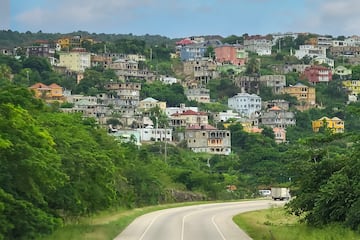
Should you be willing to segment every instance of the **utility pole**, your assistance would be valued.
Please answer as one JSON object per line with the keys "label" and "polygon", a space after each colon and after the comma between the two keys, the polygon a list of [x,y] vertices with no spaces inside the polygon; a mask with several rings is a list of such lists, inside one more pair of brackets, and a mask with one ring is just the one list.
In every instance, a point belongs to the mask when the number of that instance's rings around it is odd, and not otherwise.
{"label": "utility pole", "polygon": [[279,44],[278,51],[280,54],[281,50],[281,38],[280,37],[278,42]]}
{"label": "utility pole", "polygon": [[167,128],[165,125],[165,144],[164,155],[164,159],[166,165],[167,163]]}

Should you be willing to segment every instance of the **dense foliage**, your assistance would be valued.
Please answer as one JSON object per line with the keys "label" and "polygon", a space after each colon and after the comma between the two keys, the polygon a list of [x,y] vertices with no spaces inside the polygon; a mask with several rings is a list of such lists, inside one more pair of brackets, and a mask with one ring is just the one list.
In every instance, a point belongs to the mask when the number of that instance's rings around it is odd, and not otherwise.
{"label": "dense foliage", "polygon": [[[236,172],[239,168],[239,160],[234,156],[230,162],[232,170],[228,172],[228,167],[223,165],[226,159],[212,158],[195,154],[171,145],[167,147],[167,155],[165,160],[163,144],[145,146],[139,149],[132,143],[120,144],[107,134],[104,129],[100,128],[90,119],[84,119],[79,115],[61,113],[33,97],[27,89],[13,84],[3,82],[0,92],[0,153],[1,157],[0,176],[0,201],[1,221],[0,236],[5,239],[31,239],[43,234],[49,233],[64,223],[64,221],[113,207],[134,207],[164,202],[179,201],[171,194],[175,191],[185,192],[189,191],[198,192],[201,199],[207,198],[216,199],[240,196],[226,191],[226,186],[230,183],[240,183]],[[212,164],[207,167],[207,160]],[[242,192],[243,198],[247,192]]]}
{"label": "dense foliage", "polygon": [[187,99],[184,93],[184,89],[183,86],[177,83],[176,84],[168,85],[163,84],[159,81],[155,81],[154,83],[145,83],[142,85],[141,98],[151,97],[157,99],[157,100],[166,102],[168,107],[171,107],[180,106],[180,104],[187,102]]}
{"label": "dense foliage", "polygon": [[293,146],[296,150],[289,151],[289,172],[292,176],[293,184],[295,188],[294,193],[297,197],[290,202],[287,206],[288,210],[293,213],[300,216],[310,224],[317,226],[333,223],[339,223],[358,231],[360,222],[358,216],[360,212],[359,203],[359,186],[360,182],[359,175],[359,134],[334,135],[326,132],[313,137],[305,138],[297,144]]}

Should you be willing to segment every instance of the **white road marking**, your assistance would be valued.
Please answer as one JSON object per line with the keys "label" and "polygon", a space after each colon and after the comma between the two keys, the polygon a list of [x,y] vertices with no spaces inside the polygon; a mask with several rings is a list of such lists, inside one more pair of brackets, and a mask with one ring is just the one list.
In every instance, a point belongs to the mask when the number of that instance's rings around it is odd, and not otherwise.
{"label": "white road marking", "polygon": [[157,219],[159,216],[163,215],[164,214],[158,214],[160,215],[156,215],[152,220],[145,230],[144,231],[140,238],[138,239],[141,240],[145,237],[146,234],[153,224]]}
{"label": "white road marking", "polygon": [[216,223],[215,220],[216,215],[212,216],[212,220],[211,218],[213,224],[223,240],[227,240],[226,239],[222,232]]}
{"label": "white road marking", "polygon": [[196,213],[197,212],[194,212],[190,213],[186,215],[183,216],[182,221],[181,236],[181,238],[179,239],[184,240],[185,223],[185,221],[186,217],[187,217]]}

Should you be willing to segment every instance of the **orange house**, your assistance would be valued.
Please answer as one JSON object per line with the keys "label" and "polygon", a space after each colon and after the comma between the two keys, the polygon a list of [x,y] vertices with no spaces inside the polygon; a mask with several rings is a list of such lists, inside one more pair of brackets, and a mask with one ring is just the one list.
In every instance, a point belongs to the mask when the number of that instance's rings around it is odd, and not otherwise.
{"label": "orange house", "polygon": [[48,86],[42,83],[37,83],[29,87],[30,90],[34,92],[36,98],[40,98],[45,100],[47,102],[55,102],[53,101],[63,102],[64,100],[63,92],[63,88],[60,86],[54,83]]}

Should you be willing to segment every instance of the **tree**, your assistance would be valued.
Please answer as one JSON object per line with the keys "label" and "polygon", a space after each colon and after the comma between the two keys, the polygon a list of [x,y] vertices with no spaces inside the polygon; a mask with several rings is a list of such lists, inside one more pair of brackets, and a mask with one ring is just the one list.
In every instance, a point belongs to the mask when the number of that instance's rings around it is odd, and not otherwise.
{"label": "tree", "polygon": [[321,134],[314,137],[305,139],[298,146],[294,146],[297,150],[291,150],[292,154],[289,166],[291,170],[297,177],[293,178],[293,183],[298,190],[294,193],[298,196],[287,205],[288,210],[297,215],[302,215],[309,224],[319,226],[334,223],[339,223],[344,225],[353,229],[358,229],[360,223],[355,217],[354,213],[358,213],[359,209],[359,190],[358,192],[359,180],[358,174],[359,168],[359,153],[357,144],[345,150],[338,146],[354,139],[359,139],[359,135],[356,134],[349,138],[345,135]]}
{"label": "tree", "polygon": [[223,39],[222,40],[223,43],[234,44],[243,44],[244,39],[243,36],[229,35],[231,36],[226,37]]}
{"label": "tree", "polygon": [[[116,157],[112,154],[119,154],[119,150],[115,148],[115,142],[111,142],[104,129],[97,129],[81,120],[81,115],[72,115],[60,113],[49,113],[41,115],[41,121],[43,125],[54,137],[56,146],[56,150],[61,158],[62,168],[67,177],[62,187],[58,189],[52,196],[56,201],[50,203],[51,208],[62,212],[67,216],[79,216],[93,213],[99,210],[105,209],[116,205],[116,187],[115,174],[116,170],[115,165],[115,161],[120,157]],[[108,153],[113,150],[113,153]]]}
{"label": "tree", "polygon": [[356,65],[351,67],[352,73],[352,79],[356,80],[360,79],[360,65]]}
{"label": "tree", "polygon": [[154,127],[165,128],[169,126],[169,119],[166,114],[166,113],[161,110],[158,106],[152,107],[149,111],[150,118],[154,124]]}
{"label": "tree", "polygon": [[75,90],[76,93],[80,93],[88,95],[95,95],[100,92],[104,90],[104,85],[106,81],[102,73],[94,70],[87,69],[84,74],[84,77],[77,86]]}
{"label": "tree", "polygon": [[308,55],[305,55],[301,60],[303,64],[310,64],[310,63],[312,59],[313,58]]}
{"label": "tree", "polygon": [[24,68],[29,68],[33,70],[34,72],[35,70],[39,73],[41,73],[44,71],[51,71],[51,66],[47,59],[42,57],[30,56],[24,60],[23,65]]}
{"label": "tree", "polygon": [[258,75],[260,70],[260,64],[258,59],[253,57],[252,59],[251,57],[246,66],[245,74],[252,75]]}
{"label": "tree", "polygon": [[163,84],[162,82],[158,81],[155,82],[150,84],[146,83],[142,85],[142,88],[140,94],[142,98],[151,97],[152,97],[160,101],[166,101],[168,106],[178,106],[182,103],[186,103],[187,99],[184,93],[184,90],[183,86],[178,83],[177,83],[170,85]]}
{"label": "tree", "polygon": [[264,136],[274,140],[275,139],[275,135],[273,129],[269,127],[263,126],[262,127],[263,129],[261,134]]}
{"label": "tree", "polygon": [[114,44],[115,51],[113,52],[116,52],[128,54],[144,54],[145,52],[145,41],[137,39],[126,37],[128,38],[123,38],[115,41]]}
{"label": "tree", "polygon": [[54,141],[48,132],[42,128],[36,120],[32,118],[28,111],[18,106],[6,102],[0,104],[0,152],[1,156],[0,177],[0,209],[3,207],[4,218],[1,220],[6,223],[0,227],[0,236],[3,235],[7,239],[29,239],[39,235],[49,233],[56,227],[60,225],[61,219],[47,207],[51,202],[57,200],[50,198],[55,191],[62,186],[66,177],[62,172],[60,168],[60,159],[57,155],[54,146]]}
{"label": "tree", "polygon": [[12,73],[17,73],[22,69],[22,65],[21,62],[14,58],[9,56],[3,55],[0,54],[0,64],[4,64],[10,67]]}
{"label": "tree", "polygon": [[0,80],[5,80],[10,81],[11,77],[11,70],[9,66],[4,64],[0,64]]}
{"label": "tree", "polygon": [[208,46],[204,55],[204,57],[212,58],[213,59],[215,58],[215,54],[214,47],[210,46]]}
{"label": "tree", "polygon": [[233,96],[237,94],[241,90],[236,86],[234,85],[233,81],[229,78],[223,78],[219,79],[215,79],[209,82],[207,87],[210,89],[210,95],[211,99],[218,99],[218,101],[223,102],[221,101],[226,101],[229,96]]}

